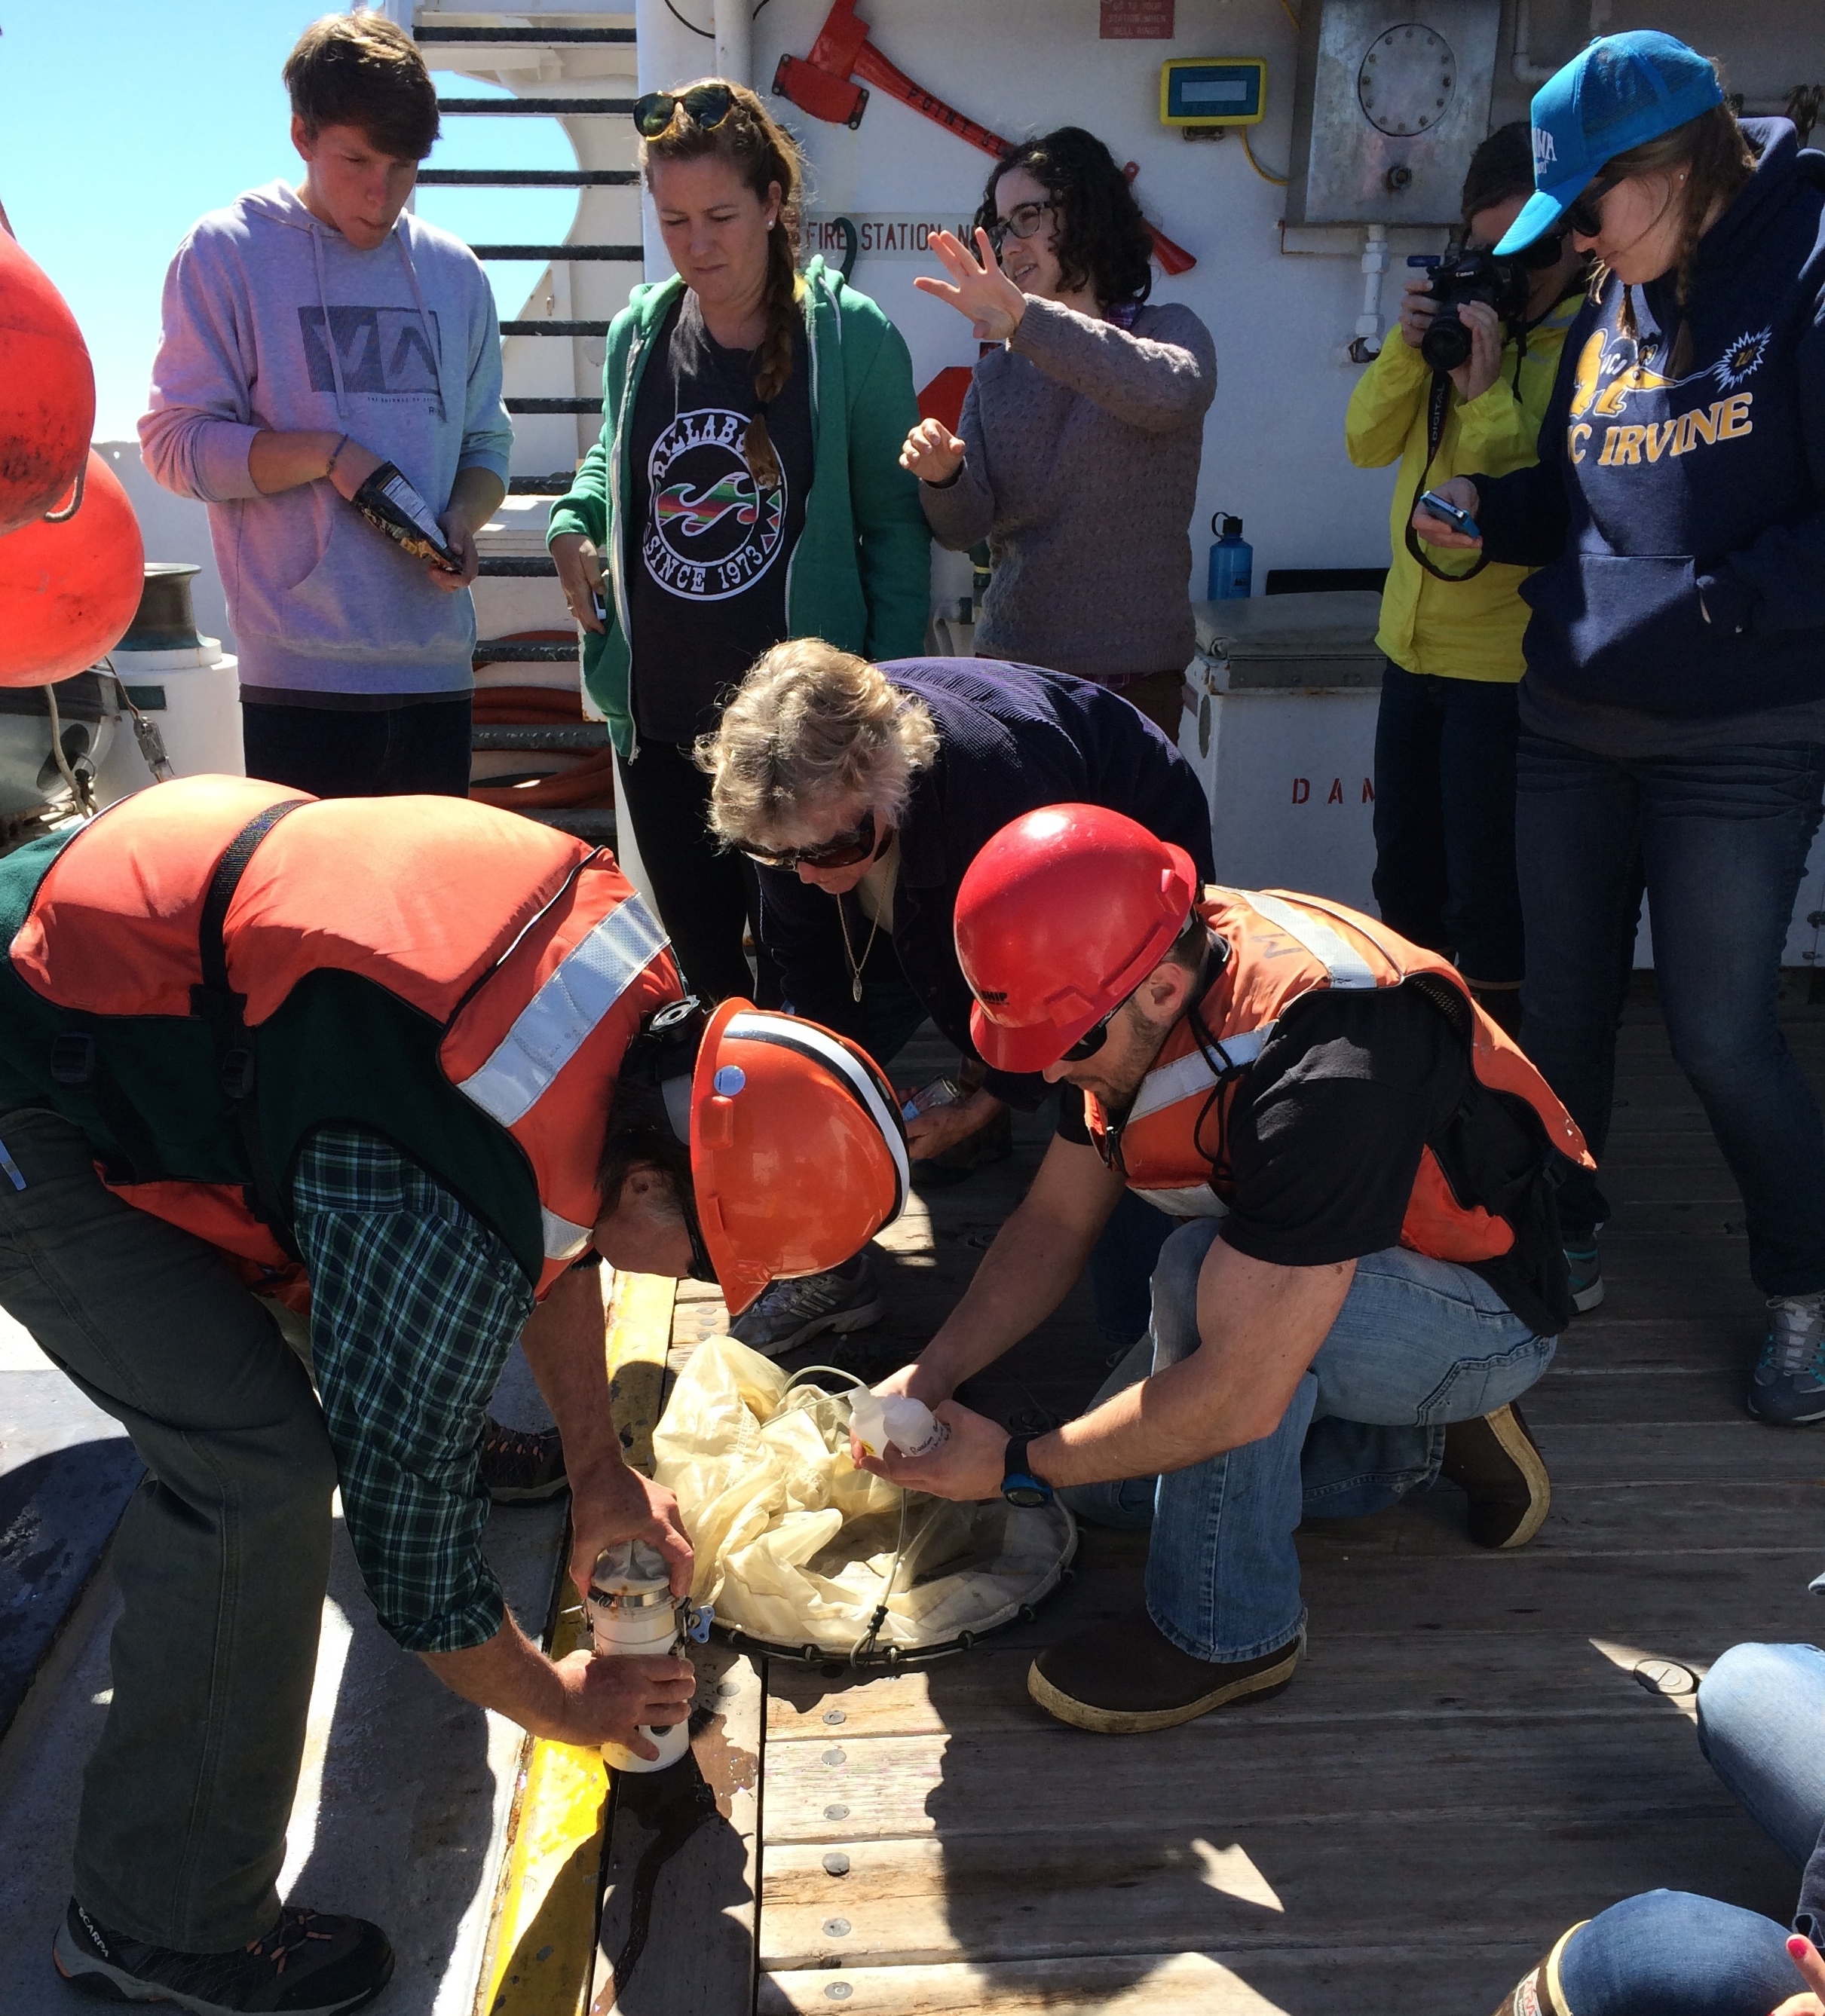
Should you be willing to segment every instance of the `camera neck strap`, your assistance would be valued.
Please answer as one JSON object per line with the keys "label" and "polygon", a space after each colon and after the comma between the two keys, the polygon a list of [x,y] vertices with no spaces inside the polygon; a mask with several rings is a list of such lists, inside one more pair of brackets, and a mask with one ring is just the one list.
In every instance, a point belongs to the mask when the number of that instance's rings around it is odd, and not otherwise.
{"label": "camera neck strap", "polygon": [[1453,388],[1449,373],[1441,371],[1434,372],[1427,403],[1427,453],[1406,515],[1405,537],[1408,552],[1427,574],[1442,581],[1459,582],[1472,579],[1488,564],[1488,555],[1479,551],[1472,566],[1460,574],[1444,570],[1426,554],[1412,524],[1413,515],[1426,488],[1429,473],[1441,442]]}

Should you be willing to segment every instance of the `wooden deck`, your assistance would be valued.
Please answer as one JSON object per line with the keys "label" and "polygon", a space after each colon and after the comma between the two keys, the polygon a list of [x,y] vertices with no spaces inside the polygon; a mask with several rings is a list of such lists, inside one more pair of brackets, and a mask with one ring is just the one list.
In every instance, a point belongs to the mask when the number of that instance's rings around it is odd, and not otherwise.
{"label": "wooden deck", "polygon": [[[1513,1557],[1472,1548],[1448,1486],[1375,1519],[1311,1526],[1300,1535],[1311,1614],[1310,1661],[1281,1698],[1144,1738],[1098,1738],[1056,1726],[1027,1701],[1023,1675],[1034,1647],[1134,1600],[1144,1551],[1134,1537],[1086,1531],[1076,1579],[1032,1625],[916,1674],[854,1683],[836,1669],[718,1660],[716,1716],[698,1742],[702,1786],[616,1791],[592,2003],[634,2016],[851,2011],[871,2016],[1076,2016],[1279,2010],[1304,2016],[1482,2016],[1565,1926],[1639,1888],[1688,1886],[1786,1917],[1797,1877],[1726,1795],[1697,1751],[1690,1699],[1650,1692],[1633,1669],[1653,1658],[1699,1670],[1739,1639],[1816,1637],[1804,1583],[1818,1569],[1825,1438],[1750,1422],[1739,1392],[1762,1328],[1733,1186],[1645,994],[1623,1031],[1618,1112],[1605,1175],[1617,1216],[1603,1242],[1608,1302],[1576,1323],[1527,1407],[1554,1476],[1554,1510],[1535,1543]],[[844,1348],[854,1369],[876,1377],[916,1350],[954,1298],[1044,1147],[1044,1125],[1028,1121],[1012,1164],[925,1201],[894,1234],[889,1320]],[[1054,1321],[966,1394],[979,1407],[1028,1427],[1078,1409],[1102,1376],[1102,1352],[1080,1290]],[[723,1317],[713,1300],[680,1298],[672,1327],[673,1363]],[[1825,1078],[1825,1019],[1796,1007],[1787,1032],[1816,1081]]]}

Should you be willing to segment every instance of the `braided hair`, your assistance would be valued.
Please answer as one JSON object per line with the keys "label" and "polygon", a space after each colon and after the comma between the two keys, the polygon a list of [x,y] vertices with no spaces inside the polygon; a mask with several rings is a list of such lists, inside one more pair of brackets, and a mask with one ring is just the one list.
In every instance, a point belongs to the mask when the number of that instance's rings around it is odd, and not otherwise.
{"label": "braided hair", "polygon": [[[1733,111],[1720,104],[1647,142],[1612,158],[1600,171],[1606,182],[1639,175],[1661,175],[1670,179],[1669,203],[1683,200],[1680,239],[1674,266],[1675,298],[1682,313],[1665,370],[1669,376],[1683,377],[1690,369],[1692,343],[1686,316],[1697,246],[1715,211],[1719,213],[1740,193],[1754,171],[1755,157]],[[1618,319],[1619,332],[1632,337],[1637,333],[1632,294],[1625,288]],[[1599,265],[1592,274],[1592,298],[1600,299],[1610,276],[1607,268]]]}
{"label": "braided hair", "polygon": [[[775,121],[760,99],[748,87],[724,79],[702,79],[696,83],[721,82],[734,101],[723,121],[707,129],[698,126],[680,103],[664,134],[641,143],[639,166],[650,191],[652,164],[715,157],[726,160],[764,205],[774,184],[781,189],[780,213],[769,237],[765,293],[766,331],[756,353],[754,390],[759,409],[747,425],[742,454],[758,489],[774,488],[782,481],[780,463],[766,426],[766,410],[784,388],[792,373],[798,314],[799,227],[804,178],[804,159],[796,142]],[[674,88],[677,96],[694,87],[683,84]]]}

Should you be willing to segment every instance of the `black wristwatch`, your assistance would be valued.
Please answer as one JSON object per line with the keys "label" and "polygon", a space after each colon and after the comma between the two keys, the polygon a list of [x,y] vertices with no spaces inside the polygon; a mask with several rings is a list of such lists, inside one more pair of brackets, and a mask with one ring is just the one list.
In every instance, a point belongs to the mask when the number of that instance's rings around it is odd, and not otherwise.
{"label": "black wristwatch", "polygon": [[1052,1486],[1031,1469],[1027,1460],[1027,1453],[1033,1435],[1011,1435],[1007,1444],[1001,1494],[1008,1503],[1020,1509],[1037,1509],[1052,1503],[1055,1496]]}

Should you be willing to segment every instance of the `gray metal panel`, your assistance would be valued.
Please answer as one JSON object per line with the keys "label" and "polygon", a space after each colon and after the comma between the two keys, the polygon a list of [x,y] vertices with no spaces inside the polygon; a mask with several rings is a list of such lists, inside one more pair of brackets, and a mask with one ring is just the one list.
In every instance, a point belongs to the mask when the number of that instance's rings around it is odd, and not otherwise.
{"label": "gray metal panel", "polygon": [[[1438,225],[1457,221],[1463,180],[1472,153],[1487,132],[1500,17],[1499,0],[1309,0],[1304,13],[1297,73],[1291,175],[1286,217],[1289,224]],[[1389,185],[1404,174],[1410,178],[1402,188]]]}

